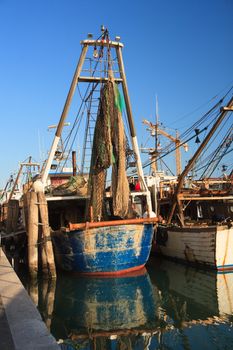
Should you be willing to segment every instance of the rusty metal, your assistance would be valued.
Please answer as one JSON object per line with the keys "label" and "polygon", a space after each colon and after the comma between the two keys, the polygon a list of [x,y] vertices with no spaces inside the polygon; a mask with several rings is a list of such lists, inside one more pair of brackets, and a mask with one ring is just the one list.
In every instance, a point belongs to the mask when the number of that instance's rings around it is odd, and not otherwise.
{"label": "rusty metal", "polygon": [[108,221],[96,222],[76,223],[69,223],[69,230],[71,231],[81,229],[95,228],[102,227],[124,225],[139,224],[156,223],[158,222],[158,218],[156,217],[152,217],[154,218],[146,218],[132,219],[118,220]]}

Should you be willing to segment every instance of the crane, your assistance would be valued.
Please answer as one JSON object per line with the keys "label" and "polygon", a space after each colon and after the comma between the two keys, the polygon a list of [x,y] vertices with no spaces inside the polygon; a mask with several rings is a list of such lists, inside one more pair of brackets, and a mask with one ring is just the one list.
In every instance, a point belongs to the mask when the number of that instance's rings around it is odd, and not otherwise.
{"label": "crane", "polygon": [[[164,130],[159,128],[159,123],[154,124],[151,122],[145,119],[143,119],[143,123],[149,126],[150,130],[155,132],[156,137],[160,134],[172,141],[175,145],[176,161],[176,172],[177,176],[180,175],[181,171],[181,155],[180,150],[181,142],[180,140],[178,131],[176,129],[176,135],[175,137],[171,135]],[[154,160],[152,164],[153,166],[153,170],[157,171],[157,161],[158,151],[156,148],[152,155],[152,159]],[[183,146],[186,153],[188,150],[188,144],[186,143],[181,145]]]}

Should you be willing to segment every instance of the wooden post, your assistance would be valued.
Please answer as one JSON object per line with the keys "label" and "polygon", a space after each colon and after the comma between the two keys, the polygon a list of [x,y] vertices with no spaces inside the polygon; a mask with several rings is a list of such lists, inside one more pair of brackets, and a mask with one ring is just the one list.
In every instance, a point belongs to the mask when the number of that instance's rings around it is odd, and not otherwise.
{"label": "wooden post", "polygon": [[37,198],[37,194],[34,192],[29,192],[30,194],[29,204],[28,219],[28,256],[29,272],[32,278],[36,278],[37,277],[38,267],[38,251],[37,247],[38,239],[38,211]]}
{"label": "wooden post", "polygon": [[14,199],[10,200],[9,200],[8,204],[7,219],[6,233],[11,233],[16,231],[19,214],[19,201]]}
{"label": "wooden post", "polygon": [[23,211],[24,221],[25,229],[28,236],[29,227],[28,226],[28,219],[30,198],[30,192],[26,192],[25,194],[24,192],[23,199]]}
{"label": "wooden post", "polygon": [[56,277],[56,271],[54,259],[53,249],[51,240],[49,223],[47,202],[45,196],[43,192],[39,192],[37,193],[38,199],[40,216],[42,227],[42,237],[44,241],[43,246],[47,260],[48,273],[52,278]]}
{"label": "wooden post", "polygon": [[38,266],[40,270],[41,273],[41,270],[43,274],[48,275],[49,273],[47,260],[47,256],[45,251],[44,242],[44,237],[42,232],[42,228],[40,214],[39,212],[39,217],[38,236],[38,244],[39,242],[38,249]]}
{"label": "wooden post", "polygon": [[72,151],[72,162],[73,172],[73,176],[76,176],[77,174],[77,170],[76,155],[76,151]]}

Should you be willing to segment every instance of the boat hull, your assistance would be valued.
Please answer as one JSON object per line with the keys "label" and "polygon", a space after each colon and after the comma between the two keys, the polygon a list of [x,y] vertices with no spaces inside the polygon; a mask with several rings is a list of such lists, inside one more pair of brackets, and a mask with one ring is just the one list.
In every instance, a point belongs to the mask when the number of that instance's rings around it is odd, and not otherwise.
{"label": "boat hull", "polygon": [[159,227],[156,236],[156,252],[173,259],[180,260],[193,265],[201,265],[215,269],[220,272],[233,270],[233,227],[221,226],[208,226],[182,227]]}
{"label": "boat hull", "polygon": [[105,274],[109,275],[121,274],[137,270],[143,267],[146,263],[150,253],[153,235],[153,224],[132,224],[126,225],[92,228],[84,230],[76,230],[67,232],[61,231],[55,231],[52,236],[53,243],[57,267],[63,270],[89,274]]}

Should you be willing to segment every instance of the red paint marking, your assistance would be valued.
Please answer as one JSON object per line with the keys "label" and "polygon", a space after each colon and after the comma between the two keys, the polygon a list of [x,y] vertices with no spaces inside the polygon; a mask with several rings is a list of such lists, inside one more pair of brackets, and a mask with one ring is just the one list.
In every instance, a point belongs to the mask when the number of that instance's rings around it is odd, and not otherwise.
{"label": "red paint marking", "polygon": [[233,271],[233,265],[232,267],[228,267],[218,268],[217,271]]}
{"label": "red paint marking", "polygon": [[127,275],[127,277],[139,276],[138,270],[143,270],[139,272],[143,275],[144,273],[145,275],[146,269],[144,264],[139,266],[131,268],[118,271],[110,272],[80,272],[79,274],[83,276],[98,276],[105,277],[116,276]]}

